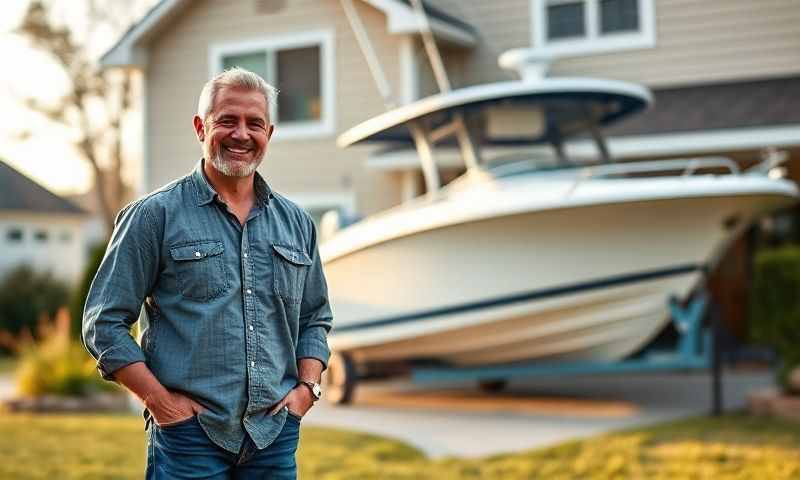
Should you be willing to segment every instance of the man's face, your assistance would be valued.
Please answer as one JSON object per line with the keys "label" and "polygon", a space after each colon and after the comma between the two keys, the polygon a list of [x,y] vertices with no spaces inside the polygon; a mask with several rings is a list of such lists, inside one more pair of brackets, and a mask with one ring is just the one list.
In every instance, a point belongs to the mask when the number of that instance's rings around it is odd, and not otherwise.
{"label": "man's face", "polygon": [[224,87],[218,91],[211,112],[204,121],[196,115],[193,121],[198,138],[203,144],[204,157],[217,170],[226,176],[243,177],[251,175],[263,160],[273,129],[266,114],[267,108],[265,97],[258,91]]}

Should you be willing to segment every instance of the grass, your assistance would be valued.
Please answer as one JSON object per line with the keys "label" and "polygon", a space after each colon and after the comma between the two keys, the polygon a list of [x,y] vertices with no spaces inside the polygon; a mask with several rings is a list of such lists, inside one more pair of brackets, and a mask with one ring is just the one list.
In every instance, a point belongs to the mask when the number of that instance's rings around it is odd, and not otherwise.
{"label": "grass", "polygon": [[[796,425],[738,415],[730,415],[718,419],[699,418],[642,429],[631,430],[585,440],[566,443],[552,448],[475,460],[456,459],[430,460],[417,450],[398,442],[367,435],[328,429],[304,427],[299,453],[300,477],[331,480],[380,479],[560,479],[690,479],[710,478],[724,480],[756,479],[760,480],[800,478],[800,428]],[[145,460],[144,434],[141,421],[136,417],[104,415],[40,416],[0,414],[0,478],[31,479],[141,479]]]}
{"label": "grass", "polygon": [[16,357],[8,355],[4,355],[0,354],[0,375],[11,375],[14,371],[17,365],[18,361]]}

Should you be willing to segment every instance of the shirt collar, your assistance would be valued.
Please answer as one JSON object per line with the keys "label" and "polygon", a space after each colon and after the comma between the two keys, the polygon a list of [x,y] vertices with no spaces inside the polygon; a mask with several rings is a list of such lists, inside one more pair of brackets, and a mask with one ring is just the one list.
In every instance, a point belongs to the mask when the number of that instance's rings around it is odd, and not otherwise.
{"label": "shirt collar", "polygon": [[[212,202],[218,195],[206,177],[203,169],[204,159],[200,159],[193,171],[191,175],[195,188],[197,194],[198,206],[206,205]],[[271,198],[273,198],[272,190],[260,174],[255,171],[254,180],[254,189],[257,201],[262,207],[267,207]]]}

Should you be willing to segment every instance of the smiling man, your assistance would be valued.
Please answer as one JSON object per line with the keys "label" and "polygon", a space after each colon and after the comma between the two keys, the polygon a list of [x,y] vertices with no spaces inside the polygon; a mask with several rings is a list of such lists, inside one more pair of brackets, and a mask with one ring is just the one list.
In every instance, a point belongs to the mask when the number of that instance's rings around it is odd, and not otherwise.
{"label": "smiling man", "polygon": [[[147,479],[273,479],[296,478],[295,454],[299,438],[299,421],[320,396],[319,380],[330,356],[326,339],[332,320],[313,222],[303,210],[272,190],[255,170],[264,158],[273,130],[268,111],[277,91],[254,73],[234,67],[204,85],[193,124],[204,153],[193,172],[128,205],[119,213],[108,249],[89,292],[83,320],[83,340],[104,378],[121,383],[142,400],[148,438]],[[142,319],[141,347],[128,333],[137,320],[143,304],[147,315]]]}

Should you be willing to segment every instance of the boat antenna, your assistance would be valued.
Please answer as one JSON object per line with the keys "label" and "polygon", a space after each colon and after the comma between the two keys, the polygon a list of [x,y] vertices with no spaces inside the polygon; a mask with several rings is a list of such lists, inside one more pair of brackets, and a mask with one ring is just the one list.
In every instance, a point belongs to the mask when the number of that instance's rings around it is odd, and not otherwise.
{"label": "boat antenna", "polygon": [[[447,93],[451,92],[451,86],[439,49],[433,36],[429,21],[423,5],[422,0],[411,0],[412,6],[417,16],[419,28],[424,47],[441,93]],[[468,174],[472,174],[478,171],[479,159],[477,148],[467,128],[463,112],[457,111],[453,113],[452,132],[458,141]]]}
{"label": "boat antenna", "polygon": [[362,21],[353,4],[352,0],[340,0],[340,2],[356,38],[358,44],[367,62],[368,67],[387,110],[396,108],[398,104],[396,99],[393,94],[389,81],[374,49]]}

